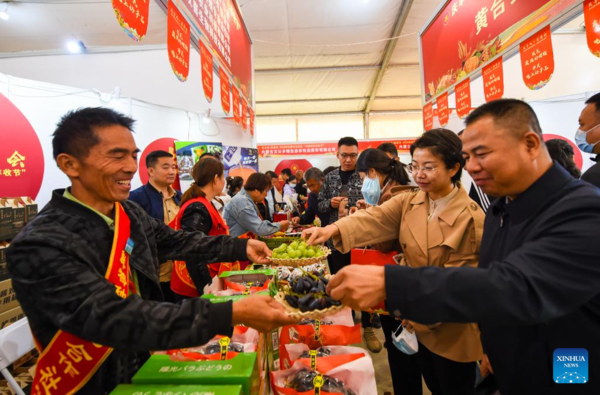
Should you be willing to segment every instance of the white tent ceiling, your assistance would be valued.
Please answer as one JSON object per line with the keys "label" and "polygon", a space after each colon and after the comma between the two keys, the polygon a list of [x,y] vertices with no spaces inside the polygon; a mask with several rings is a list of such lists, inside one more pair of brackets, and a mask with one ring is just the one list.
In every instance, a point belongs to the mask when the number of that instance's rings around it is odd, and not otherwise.
{"label": "white tent ceiling", "polygon": [[[417,110],[421,108],[417,40],[417,33],[437,8],[441,0],[241,0],[240,7],[254,43],[255,93],[258,116],[328,113],[364,112],[368,105],[371,111],[394,111]],[[0,21],[0,57],[15,57],[32,54],[55,54],[66,53],[66,42],[73,39],[83,41],[90,52],[110,52],[164,48],[166,40],[166,14],[156,2],[151,2],[148,34],[140,44],[134,45],[118,26],[109,0],[16,0],[9,4],[10,21]],[[389,65],[382,70],[382,64],[395,27],[400,27],[397,36],[403,36],[390,48]],[[374,100],[370,98],[381,71],[381,82],[374,93]]]}

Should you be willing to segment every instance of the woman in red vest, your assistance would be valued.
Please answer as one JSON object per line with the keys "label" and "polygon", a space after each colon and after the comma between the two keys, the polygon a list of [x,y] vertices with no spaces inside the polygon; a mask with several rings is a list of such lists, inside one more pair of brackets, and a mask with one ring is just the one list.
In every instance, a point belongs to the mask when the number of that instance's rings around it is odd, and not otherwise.
{"label": "woman in red vest", "polygon": [[[220,195],[225,185],[224,166],[220,161],[208,156],[199,160],[193,167],[192,174],[195,181],[182,197],[181,202],[181,208],[175,220],[175,230],[182,229],[189,232],[199,231],[212,236],[229,235],[229,229],[218,211],[211,202],[214,198]],[[212,263],[207,265],[187,264],[183,261],[176,261],[172,272],[171,287],[174,292],[183,297],[196,297],[200,296],[205,285],[209,284],[212,278],[218,274],[220,263]]]}

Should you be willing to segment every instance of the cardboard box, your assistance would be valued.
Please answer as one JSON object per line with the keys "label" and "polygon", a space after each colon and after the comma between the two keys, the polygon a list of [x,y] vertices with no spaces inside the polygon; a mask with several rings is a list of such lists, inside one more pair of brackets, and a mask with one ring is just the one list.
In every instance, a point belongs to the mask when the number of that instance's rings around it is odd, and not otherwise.
{"label": "cardboard box", "polygon": [[0,313],[0,330],[12,324],[25,317],[22,308],[19,306],[4,312]]}
{"label": "cardboard box", "polygon": [[18,234],[25,224],[25,205],[20,202],[20,198],[2,198],[0,201],[0,206],[5,208],[10,207],[12,212],[12,228],[9,236],[2,239],[4,240],[11,239]]}
{"label": "cardboard box", "polygon": [[239,395],[243,394],[241,385],[224,385],[220,386],[216,385],[172,385],[168,384],[160,385],[129,385],[119,385],[115,390],[111,392],[111,395],[164,395],[168,394],[191,395]]}
{"label": "cardboard box", "polygon": [[[207,299],[211,301],[213,303],[221,303],[230,301],[235,302],[250,296],[250,295],[243,295],[221,296],[217,296],[213,294],[204,294],[200,297],[203,299]],[[269,291],[261,291],[251,295],[268,295],[269,295]]]}
{"label": "cardboard box", "polygon": [[132,380],[134,385],[159,385],[163,384],[184,385],[242,385],[242,395],[257,395],[260,383],[259,379],[256,353],[241,353],[232,359],[224,361],[200,361],[186,362],[172,361],[168,355],[152,355],[149,360],[145,363],[135,375]]}
{"label": "cardboard box", "polygon": [[20,203],[25,206],[25,224],[29,223],[36,216],[38,212],[38,206],[37,204],[32,198],[28,197],[21,197],[20,199]]}
{"label": "cardboard box", "polygon": [[2,313],[20,306],[18,301],[10,279],[0,282],[0,313]]}
{"label": "cardboard box", "polygon": [[9,278],[9,272],[8,274],[7,264],[6,251],[10,244],[8,242],[0,241],[0,282]]}
{"label": "cardboard box", "polygon": [[12,207],[9,203],[7,199],[0,198],[0,240],[7,240],[12,238],[13,234],[13,216]]}

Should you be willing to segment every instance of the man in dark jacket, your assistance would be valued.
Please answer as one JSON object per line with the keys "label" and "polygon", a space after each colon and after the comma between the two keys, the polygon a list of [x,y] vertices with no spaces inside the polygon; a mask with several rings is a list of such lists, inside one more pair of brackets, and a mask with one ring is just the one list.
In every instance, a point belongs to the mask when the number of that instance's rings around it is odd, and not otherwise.
{"label": "man in dark jacket", "polygon": [[[576,142],[581,150],[588,153],[600,154],[600,93],[598,93],[588,99],[579,119],[580,131],[585,133],[583,138],[579,142],[576,135]],[[587,170],[580,178],[600,188],[600,155],[598,155],[592,160],[596,163]],[[578,131],[578,135],[582,132]]]}
{"label": "man in dark jacket", "polygon": [[59,167],[70,179],[72,187],[54,191],[51,202],[17,236],[7,252],[8,267],[17,296],[28,319],[33,334],[44,351],[38,362],[34,387],[37,393],[64,393],[108,394],[117,384],[128,382],[152,351],[202,345],[218,334],[230,336],[234,325],[244,324],[264,331],[291,322],[280,306],[270,297],[249,297],[237,303],[214,304],[198,298],[177,304],[163,303],[159,281],[159,263],[168,259],[186,260],[191,257],[200,258],[201,264],[218,261],[250,260],[265,263],[270,252],[262,242],[236,239],[228,236],[210,237],[200,233],[176,232],[162,222],[152,218],[136,204],[127,200],[131,181],[137,169],[137,149],[131,131],[133,120],[112,110],[103,108],[86,108],[71,112],[62,118],[53,136],[54,157]]}
{"label": "man in dark jacket", "polygon": [[[478,268],[411,268],[398,266],[346,268],[331,280],[328,289],[333,297],[352,307],[364,308],[386,298],[389,311],[395,316],[427,324],[441,322],[476,322],[480,324],[483,345],[502,395],[600,394],[600,287],[600,242],[600,191],[587,183],[575,179],[557,163],[553,163],[545,146],[537,117],[530,106],[520,100],[504,99],[482,105],[468,116],[462,141],[467,170],[485,193],[498,197],[489,210],[485,222]],[[310,238],[319,241],[317,233]]]}
{"label": "man in dark jacket", "polygon": [[[159,150],[149,153],[146,157],[146,165],[149,179],[148,183],[130,192],[129,200],[136,202],[152,217],[157,219],[168,225],[174,225],[174,221],[179,211],[179,204],[182,196],[181,192],[171,188],[176,178],[177,167],[172,154],[168,152]],[[173,262],[167,261],[160,264],[160,281],[165,301],[171,302],[175,302],[175,298],[170,286]]]}
{"label": "man in dark jacket", "polygon": [[320,218],[322,228],[329,224],[329,217],[328,213],[319,211],[318,196],[322,187],[324,177],[323,172],[314,166],[313,168],[308,169],[305,175],[306,179],[306,185],[310,191],[308,195],[308,204],[304,213],[300,216],[292,219],[292,224],[308,225],[313,223],[316,217]]}

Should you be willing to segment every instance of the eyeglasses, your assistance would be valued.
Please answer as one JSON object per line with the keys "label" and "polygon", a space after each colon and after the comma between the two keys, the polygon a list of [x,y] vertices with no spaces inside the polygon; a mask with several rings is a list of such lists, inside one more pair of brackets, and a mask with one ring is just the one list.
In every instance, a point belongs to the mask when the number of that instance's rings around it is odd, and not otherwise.
{"label": "eyeglasses", "polygon": [[433,166],[424,166],[422,169],[421,167],[410,164],[408,166],[408,170],[411,174],[415,175],[421,171],[426,175],[430,175],[434,173],[435,172],[437,168]]}
{"label": "eyeglasses", "polygon": [[356,159],[358,156],[358,154],[354,153],[350,154],[342,153],[339,154],[343,160],[350,159]]}

